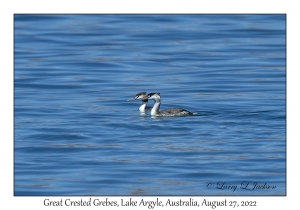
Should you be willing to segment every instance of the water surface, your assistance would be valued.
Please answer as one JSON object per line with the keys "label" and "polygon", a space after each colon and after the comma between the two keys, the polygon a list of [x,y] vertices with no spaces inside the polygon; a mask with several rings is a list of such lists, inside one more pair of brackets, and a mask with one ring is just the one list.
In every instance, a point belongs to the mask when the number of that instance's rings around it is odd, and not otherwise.
{"label": "water surface", "polygon": [[[14,60],[15,128],[14,149],[14,195],[286,195],[286,189],[286,44],[286,15],[15,15]],[[197,116],[153,118],[139,115],[140,101],[126,102],[141,91],[162,93],[162,108],[181,107],[197,113]],[[268,189],[242,189],[245,183],[272,186]],[[224,186],[239,186],[235,191]]]}

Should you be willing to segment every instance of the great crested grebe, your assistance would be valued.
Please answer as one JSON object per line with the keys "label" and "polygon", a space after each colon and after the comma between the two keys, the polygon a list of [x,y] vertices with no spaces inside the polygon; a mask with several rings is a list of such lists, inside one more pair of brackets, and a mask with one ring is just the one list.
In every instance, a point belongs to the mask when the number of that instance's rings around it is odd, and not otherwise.
{"label": "great crested grebe", "polygon": [[156,92],[157,93],[149,93],[147,97],[149,98],[147,99],[151,99],[155,100],[155,103],[151,111],[151,115],[154,116],[180,116],[193,115],[193,113],[192,113],[187,110],[180,108],[171,108],[160,111],[159,110],[161,103],[161,98],[160,93]]}
{"label": "great crested grebe", "polygon": [[144,113],[148,110],[150,110],[153,108],[149,106],[147,106],[148,100],[148,98],[146,92],[141,92],[137,94],[136,95],[135,97],[128,100],[126,101],[137,100],[141,100],[142,102],[142,104],[139,109],[140,112]]}

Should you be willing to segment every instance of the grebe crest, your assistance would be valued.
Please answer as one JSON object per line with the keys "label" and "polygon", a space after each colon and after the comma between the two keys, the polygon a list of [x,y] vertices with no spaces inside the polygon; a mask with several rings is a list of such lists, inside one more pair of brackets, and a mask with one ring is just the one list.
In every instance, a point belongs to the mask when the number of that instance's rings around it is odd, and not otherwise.
{"label": "grebe crest", "polygon": [[136,95],[136,96],[132,98],[127,100],[128,101],[136,100],[140,100],[142,101],[142,105],[140,106],[139,110],[141,113],[145,113],[147,109],[148,110],[150,110],[153,108],[148,106],[147,107],[148,99],[146,92],[141,92],[137,94]]}
{"label": "grebe crest", "polygon": [[151,115],[154,116],[182,116],[193,115],[193,113],[192,113],[187,110],[180,108],[171,108],[160,111],[159,110],[161,103],[161,98],[160,93],[156,92],[154,93],[150,93],[147,95],[148,99],[151,99],[155,100],[155,103],[151,111]]}

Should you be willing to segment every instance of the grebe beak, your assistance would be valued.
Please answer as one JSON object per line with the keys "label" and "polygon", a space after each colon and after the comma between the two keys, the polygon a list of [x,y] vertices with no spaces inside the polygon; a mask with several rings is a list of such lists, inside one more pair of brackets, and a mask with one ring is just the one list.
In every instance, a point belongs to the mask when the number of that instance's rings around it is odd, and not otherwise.
{"label": "grebe beak", "polygon": [[136,100],[136,97],[132,98],[127,100],[128,101]]}

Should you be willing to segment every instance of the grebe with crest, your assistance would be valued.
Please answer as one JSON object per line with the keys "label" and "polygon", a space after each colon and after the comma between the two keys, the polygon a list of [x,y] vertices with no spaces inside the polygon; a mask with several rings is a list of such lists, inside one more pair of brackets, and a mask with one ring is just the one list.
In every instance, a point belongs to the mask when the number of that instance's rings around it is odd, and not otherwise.
{"label": "grebe with crest", "polygon": [[192,113],[187,110],[180,108],[171,108],[160,111],[159,110],[161,103],[161,98],[160,93],[156,92],[157,93],[150,93],[147,95],[148,99],[151,99],[155,100],[155,103],[152,109],[151,110],[151,115],[154,116],[182,116],[193,115],[193,113]]}
{"label": "grebe with crest", "polygon": [[137,95],[133,98],[126,100],[128,101],[137,100],[141,100],[142,102],[142,104],[139,109],[140,112],[144,113],[148,110],[150,110],[153,108],[149,106],[147,106],[148,100],[148,98],[146,92],[141,92],[137,94],[135,94]]}

